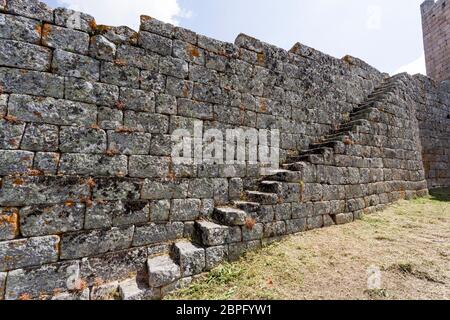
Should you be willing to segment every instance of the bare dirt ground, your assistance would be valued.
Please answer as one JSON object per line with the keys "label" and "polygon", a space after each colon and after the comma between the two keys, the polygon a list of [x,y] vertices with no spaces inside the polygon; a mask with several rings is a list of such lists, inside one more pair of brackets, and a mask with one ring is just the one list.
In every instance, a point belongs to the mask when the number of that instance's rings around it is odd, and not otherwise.
{"label": "bare dirt ground", "polygon": [[[285,299],[289,300],[334,299],[344,300],[355,299],[450,299],[450,189],[433,190],[431,197],[399,202],[383,212],[366,216],[362,220],[351,224],[312,231],[290,237],[282,242],[271,245],[253,253],[249,253],[238,262],[222,265],[194,282],[189,288],[183,289],[165,299],[206,299],[223,300],[232,299]],[[378,274],[381,275],[379,286],[375,288],[368,287],[368,283],[377,284]]]}

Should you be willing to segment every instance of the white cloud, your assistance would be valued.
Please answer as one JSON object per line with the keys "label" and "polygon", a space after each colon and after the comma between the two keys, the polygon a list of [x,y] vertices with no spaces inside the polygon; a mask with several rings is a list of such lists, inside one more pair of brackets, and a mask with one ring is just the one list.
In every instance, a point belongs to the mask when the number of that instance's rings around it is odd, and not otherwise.
{"label": "white cloud", "polygon": [[382,9],[380,6],[374,5],[370,5],[372,6],[368,6],[367,11],[368,17],[366,23],[366,25],[367,29],[372,30],[380,30],[382,26]]}
{"label": "white cloud", "polygon": [[395,73],[396,74],[406,72],[412,75],[420,73],[426,75],[426,67],[425,56],[424,54],[416,60],[410,63],[399,68]]}
{"label": "white cloud", "polygon": [[116,26],[126,25],[136,30],[139,28],[140,20],[140,15],[148,15],[157,19],[174,24],[178,23],[178,18],[183,17],[189,17],[191,13],[182,9],[177,0],[57,0],[58,4],[65,7],[90,14],[95,17],[97,23],[102,24]]}

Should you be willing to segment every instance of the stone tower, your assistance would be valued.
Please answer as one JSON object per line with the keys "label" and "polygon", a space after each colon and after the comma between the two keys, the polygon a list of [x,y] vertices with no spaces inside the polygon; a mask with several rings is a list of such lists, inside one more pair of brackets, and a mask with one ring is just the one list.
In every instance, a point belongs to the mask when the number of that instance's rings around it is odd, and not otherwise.
{"label": "stone tower", "polygon": [[438,81],[450,80],[450,0],[439,0],[436,2],[433,0],[426,0],[421,6],[423,31],[427,73],[430,77]]}

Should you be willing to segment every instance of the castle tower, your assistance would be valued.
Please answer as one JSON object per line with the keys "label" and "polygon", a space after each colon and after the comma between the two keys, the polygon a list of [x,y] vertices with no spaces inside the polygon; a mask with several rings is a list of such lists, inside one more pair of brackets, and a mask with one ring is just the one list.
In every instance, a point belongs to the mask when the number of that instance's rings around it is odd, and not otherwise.
{"label": "castle tower", "polygon": [[423,32],[426,61],[427,75],[438,81],[450,80],[450,0],[439,0],[436,2],[433,0],[426,0],[421,6]]}

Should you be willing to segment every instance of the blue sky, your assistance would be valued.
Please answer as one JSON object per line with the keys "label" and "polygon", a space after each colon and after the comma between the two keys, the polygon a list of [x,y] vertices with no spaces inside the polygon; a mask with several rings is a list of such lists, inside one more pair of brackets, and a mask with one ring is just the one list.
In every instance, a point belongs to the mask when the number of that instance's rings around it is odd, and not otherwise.
{"label": "blue sky", "polygon": [[411,73],[424,72],[424,64],[420,9],[421,0],[243,0],[44,0],[53,7],[64,6],[90,13],[102,24],[117,25],[127,25],[137,29],[139,22],[139,15],[144,14],[191,29],[199,33],[224,41],[233,42],[237,35],[242,32],[285,49],[290,49],[295,42],[300,42],[337,57],[341,57],[347,54],[360,58],[383,71],[393,73],[400,71],[407,71]]}

